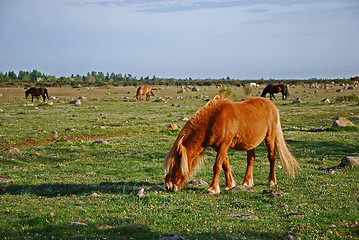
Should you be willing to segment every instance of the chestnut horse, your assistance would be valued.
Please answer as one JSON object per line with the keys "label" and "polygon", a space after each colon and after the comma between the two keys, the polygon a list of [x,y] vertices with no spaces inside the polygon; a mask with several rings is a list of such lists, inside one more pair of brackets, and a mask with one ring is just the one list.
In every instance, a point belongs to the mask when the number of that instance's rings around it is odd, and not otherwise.
{"label": "chestnut horse", "polygon": [[202,154],[205,148],[210,147],[214,149],[217,153],[215,163],[213,167],[214,176],[211,185],[206,193],[215,194],[220,193],[219,180],[219,175],[222,167],[225,173],[226,183],[225,190],[229,190],[236,186],[231,173],[227,152],[229,148],[241,151],[247,151],[247,168],[243,183],[246,186],[253,186],[253,177],[252,173],[255,157],[254,149],[264,140],[267,148],[270,165],[269,179],[268,185],[276,185],[275,166],[275,152],[277,152],[286,172],[293,176],[298,163],[287,148],[282,131],[278,110],[274,104],[268,99],[251,97],[235,102],[225,99],[221,96],[217,95],[204,106],[199,109],[185,125],[177,137],[172,147],[167,154],[163,164],[166,172],[165,183],[165,189],[172,191],[176,191],[179,189],[194,170],[202,158]]}
{"label": "chestnut horse", "polygon": [[34,98],[35,96],[39,101],[39,96],[42,96],[45,103],[46,95],[49,100],[48,92],[46,88],[35,88],[33,87],[31,88],[26,91],[25,92],[25,98],[27,99],[29,94],[30,95],[32,96],[32,103]]}
{"label": "chestnut horse", "polygon": [[137,90],[136,97],[137,101],[141,101],[142,100],[141,96],[144,95],[146,95],[146,101],[149,101],[150,99],[150,95],[155,96],[152,91],[151,87],[150,86],[146,86],[142,87],[140,86]]}
{"label": "chestnut horse", "polygon": [[286,99],[289,95],[288,89],[286,85],[284,84],[276,84],[278,85],[269,84],[269,85],[265,87],[261,95],[261,97],[265,97],[268,92],[270,95],[270,99],[274,98],[276,100],[274,93],[278,93],[281,92],[282,94],[282,100]]}

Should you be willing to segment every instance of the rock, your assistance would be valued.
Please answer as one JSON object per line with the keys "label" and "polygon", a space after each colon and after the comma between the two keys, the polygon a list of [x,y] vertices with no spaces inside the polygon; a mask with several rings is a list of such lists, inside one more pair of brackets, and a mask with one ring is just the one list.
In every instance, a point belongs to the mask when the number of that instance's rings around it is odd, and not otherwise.
{"label": "rock", "polygon": [[327,97],[326,99],[324,99],[320,102],[329,103],[330,103],[330,101]]}
{"label": "rock", "polygon": [[263,190],[262,194],[267,194],[267,197],[274,198],[279,198],[283,196],[275,190],[271,189],[269,190]]}
{"label": "rock", "polygon": [[56,154],[49,154],[48,156],[51,157],[56,158],[60,155]]}
{"label": "rock", "polygon": [[345,157],[341,160],[340,166],[342,167],[349,166],[359,166],[359,157],[349,156]]}
{"label": "rock", "polygon": [[76,206],[75,209],[76,209],[86,212],[86,210],[80,206]]}
{"label": "rock", "polygon": [[165,236],[160,238],[159,240],[188,240],[188,239],[182,236],[175,234],[173,235]]}
{"label": "rock", "polygon": [[300,240],[300,237],[297,236],[293,234],[288,233],[288,234],[285,235],[286,239],[291,240]]}
{"label": "rock", "polygon": [[77,99],[82,100],[86,100],[86,97],[82,96],[81,96]]}
{"label": "rock", "polygon": [[234,187],[230,190],[233,191],[255,191],[254,188],[255,187],[250,186],[238,185]]}
{"label": "rock", "polygon": [[99,197],[100,195],[95,192],[89,195],[87,196],[92,197]]}
{"label": "rock", "polygon": [[190,120],[186,117],[179,119],[182,121],[186,121]]}
{"label": "rock", "polygon": [[159,97],[154,101],[159,102],[166,102],[165,99],[164,99],[160,97]]}
{"label": "rock", "polygon": [[331,127],[341,127],[350,126],[354,126],[356,125],[351,122],[351,121],[344,117],[339,117],[338,119],[334,121]]}
{"label": "rock", "polygon": [[141,152],[135,152],[133,153],[134,155],[147,156],[147,153]]}
{"label": "rock", "polygon": [[110,144],[106,141],[102,140],[97,140],[92,143],[93,144],[101,144],[108,145]]}
{"label": "rock", "polygon": [[291,213],[286,215],[283,217],[288,218],[292,217],[297,218],[304,218],[304,215],[303,214],[295,213]]}
{"label": "rock", "polygon": [[191,187],[201,187],[205,188],[208,187],[208,183],[202,180],[190,180],[192,181],[188,182],[188,186]]}
{"label": "rock", "polygon": [[51,134],[56,138],[58,138],[58,134],[57,131],[52,131]]}
{"label": "rock", "polygon": [[3,151],[11,154],[20,154],[21,153],[19,149],[15,148],[8,148]]}
{"label": "rock", "polygon": [[296,99],[291,102],[292,104],[301,103],[301,100],[300,99]]}
{"label": "rock", "polygon": [[79,100],[75,100],[77,101],[72,101],[68,103],[73,104],[78,106],[81,105],[81,101]]}
{"label": "rock", "polygon": [[144,188],[140,188],[142,189],[137,190],[137,196],[141,198],[144,197],[148,196],[144,194]]}
{"label": "rock", "polygon": [[195,91],[199,91],[199,88],[195,87],[194,87],[190,90]]}
{"label": "rock", "polygon": [[165,190],[161,187],[157,185],[154,185],[156,186],[152,186],[149,190],[148,188],[148,191],[157,191],[158,192],[163,191]]}
{"label": "rock", "polygon": [[227,216],[230,218],[244,220],[256,220],[260,219],[258,217],[254,215],[244,214],[231,214]]}
{"label": "rock", "polygon": [[169,125],[168,125],[166,129],[169,130],[173,131],[171,130],[177,130],[178,128],[179,127],[175,124],[171,124]]}
{"label": "rock", "polygon": [[67,225],[69,226],[88,226],[88,224],[83,222],[72,222]]}

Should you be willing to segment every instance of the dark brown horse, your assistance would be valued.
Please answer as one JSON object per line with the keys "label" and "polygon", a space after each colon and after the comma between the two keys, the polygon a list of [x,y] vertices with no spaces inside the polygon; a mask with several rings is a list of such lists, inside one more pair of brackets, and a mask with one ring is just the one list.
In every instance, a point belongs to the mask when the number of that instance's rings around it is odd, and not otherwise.
{"label": "dark brown horse", "polygon": [[137,90],[136,97],[137,101],[141,101],[142,100],[141,96],[144,95],[146,95],[146,101],[149,101],[150,99],[150,95],[155,96],[150,86],[146,86],[142,87],[140,86]]}
{"label": "dark brown horse", "polygon": [[288,89],[286,85],[284,84],[276,84],[278,85],[269,84],[269,85],[265,87],[261,95],[261,97],[265,97],[268,92],[270,95],[270,99],[274,98],[276,100],[274,93],[278,93],[281,92],[282,94],[282,100],[286,99],[289,95]]}
{"label": "dark brown horse", "polygon": [[32,103],[35,96],[39,101],[39,96],[42,96],[45,103],[46,97],[46,95],[49,100],[48,92],[46,88],[33,88],[35,87],[31,88],[25,91],[25,96],[27,99],[30,94],[32,97]]}
{"label": "dark brown horse", "polygon": [[241,151],[247,151],[247,168],[243,183],[246,186],[253,186],[253,168],[255,157],[254,149],[264,140],[267,148],[270,167],[268,185],[276,185],[275,166],[275,153],[277,153],[283,165],[283,167],[290,175],[294,176],[294,172],[298,164],[288,149],[283,136],[278,110],[274,104],[269,100],[264,98],[246,98],[238,102],[233,102],[217,95],[203,107],[199,109],[185,125],[177,137],[172,147],[167,154],[164,160],[164,168],[166,172],[165,183],[166,190],[177,191],[181,187],[194,170],[200,161],[204,148],[211,147],[218,153],[213,168],[213,181],[206,193],[215,194],[220,193],[219,182],[220,171],[223,169],[225,174],[226,184],[225,190],[231,190],[235,185],[231,172],[227,152],[229,148]]}

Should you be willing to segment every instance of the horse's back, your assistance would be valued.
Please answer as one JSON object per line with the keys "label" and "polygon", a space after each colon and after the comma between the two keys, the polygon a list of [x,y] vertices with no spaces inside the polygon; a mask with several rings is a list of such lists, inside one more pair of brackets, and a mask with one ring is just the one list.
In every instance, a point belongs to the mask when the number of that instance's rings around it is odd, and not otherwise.
{"label": "horse's back", "polygon": [[263,98],[247,98],[238,102],[234,102],[227,100],[225,100],[217,104],[208,117],[207,135],[210,145],[214,145],[214,147],[221,142],[227,142],[230,146],[232,148],[239,150],[248,150],[252,149],[261,143],[264,139],[269,130],[275,126],[276,122],[277,111],[275,105],[270,100]]}

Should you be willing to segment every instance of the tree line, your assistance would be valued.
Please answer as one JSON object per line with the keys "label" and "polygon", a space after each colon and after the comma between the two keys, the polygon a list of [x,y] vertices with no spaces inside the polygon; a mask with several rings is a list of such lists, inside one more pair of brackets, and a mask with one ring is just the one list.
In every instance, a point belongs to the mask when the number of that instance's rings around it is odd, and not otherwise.
{"label": "tree line", "polygon": [[273,79],[267,80],[262,79],[252,80],[248,80],[232,79],[229,77],[218,79],[196,79],[188,78],[184,79],[166,78],[159,78],[155,76],[137,78],[131,74],[111,73],[107,72],[107,73],[92,71],[82,76],[78,74],[73,74],[69,77],[58,77],[44,74],[37,70],[29,71],[23,71],[21,69],[17,75],[14,71],[9,71],[4,73],[0,71],[0,87],[50,87],[71,86],[75,88],[77,87],[96,86],[128,86],[151,85],[175,85],[179,86],[184,85],[211,86],[219,83],[236,86],[243,86],[251,82],[255,82],[259,84],[277,83],[294,84],[302,84],[315,82],[328,84],[332,82],[353,84],[354,82],[359,80],[358,76],[346,79],[293,79],[277,80]]}

